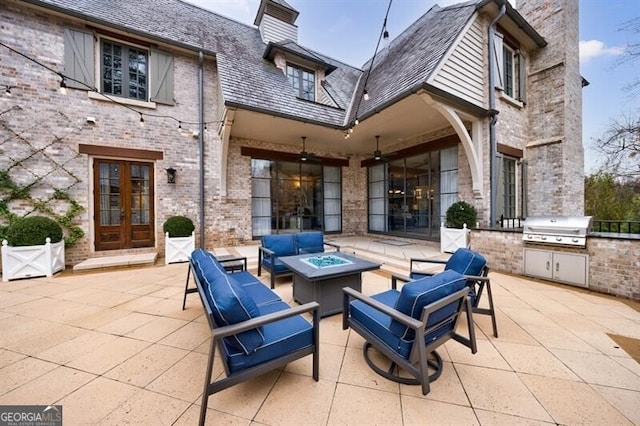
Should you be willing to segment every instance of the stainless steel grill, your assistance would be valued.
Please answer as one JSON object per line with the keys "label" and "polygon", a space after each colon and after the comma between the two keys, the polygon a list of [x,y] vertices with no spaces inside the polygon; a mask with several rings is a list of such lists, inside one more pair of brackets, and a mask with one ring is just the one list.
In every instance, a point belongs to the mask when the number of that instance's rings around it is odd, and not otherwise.
{"label": "stainless steel grill", "polygon": [[554,245],[565,245],[582,247],[586,247],[586,237],[591,232],[592,226],[592,216],[538,216],[536,217],[528,217],[524,222],[522,239],[526,242]]}

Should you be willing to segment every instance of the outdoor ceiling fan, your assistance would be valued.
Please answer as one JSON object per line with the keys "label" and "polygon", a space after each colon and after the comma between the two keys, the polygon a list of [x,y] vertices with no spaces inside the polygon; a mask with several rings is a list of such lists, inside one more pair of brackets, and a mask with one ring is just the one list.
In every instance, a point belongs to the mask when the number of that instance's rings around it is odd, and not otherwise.
{"label": "outdoor ceiling fan", "polygon": [[379,141],[380,135],[375,135],[376,141],[376,150],[375,150],[373,155],[373,159],[377,161],[386,161],[388,157],[382,154],[382,153],[379,148]]}
{"label": "outdoor ceiling fan", "polygon": [[306,136],[302,136],[302,150],[299,155],[300,155],[300,161],[305,162],[319,162],[320,160],[314,153],[308,152],[306,150]]}

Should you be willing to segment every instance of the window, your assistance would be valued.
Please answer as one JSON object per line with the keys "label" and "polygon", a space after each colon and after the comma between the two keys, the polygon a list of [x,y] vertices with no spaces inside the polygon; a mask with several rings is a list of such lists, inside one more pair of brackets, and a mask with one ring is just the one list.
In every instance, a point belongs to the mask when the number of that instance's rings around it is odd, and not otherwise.
{"label": "window", "polygon": [[139,48],[118,44],[110,40],[102,40],[101,45],[102,60],[101,63],[101,91],[107,94],[145,101],[148,101],[148,52]]}
{"label": "window", "polygon": [[298,93],[298,97],[315,102],[315,72],[289,64],[287,64],[286,71],[289,82]]}
{"label": "window", "polygon": [[153,102],[168,105],[174,105],[174,58],[172,54],[151,48],[137,47],[100,37],[95,43],[96,34],[69,28],[64,29],[64,75],[70,78],[66,82],[68,87],[88,91],[90,98],[93,90],[109,95],[126,98],[122,100],[134,102]]}
{"label": "window", "polygon": [[494,38],[495,60],[493,71],[495,74],[495,88],[503,90],[504,95],[521,102],[526,102],[525,96],[526,82],[526,60],[524,55],[520,52],[514,39],[498,33],[496,33]]}
{"label": "window", "polygon": [[504,68],[503,72],[504,90],[505,94],[515,99],[520,99],[519,66],[520,55],[516,54],[513,49],[512,49],[505,44],[503,50],[503,60]]}
{"label": "window", "polygon": [[271,234],[297,232],[307,230],[320,230],[326,233],[342,232],[342,176],[340,167],[315,164],[257,159],[252,159],[252,234],[254,238]]}
{"label": "window", "polygon": [[503,205],[502,214],[507,218],[513,218],[517,217],[516,204],[516,159],[505,157],[502,160],[503,167],[502,176],[503,185],[502,190]]}
{"label": "window", "polygon": [[440,225],[447,208],[458,199],[458,150],[456,146],[437,150],[433,150],[411,155],[388,162],[375,164],[368,168],[368,232],[384,233],[417,238],[437,239],[440,234]]}

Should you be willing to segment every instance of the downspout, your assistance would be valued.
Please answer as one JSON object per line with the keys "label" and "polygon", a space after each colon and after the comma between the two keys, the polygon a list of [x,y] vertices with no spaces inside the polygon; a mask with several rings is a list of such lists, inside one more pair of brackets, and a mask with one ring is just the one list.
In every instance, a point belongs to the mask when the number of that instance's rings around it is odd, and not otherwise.
{"label": "downspout", "polygon": [[495,67],[495,48],[494,41],[496,24],[504,15],[506,11],[506,0],[502,0],[498,15],[493,19],[488,28],[489,56],[489,113],[491,117],[489,125],[490,151],[490,227],[494,227],[496,223],[497,187],[497,147],[495,126],[498,120],[497,116],[499,112],[495,108],[496,101],[495,90],[495,85],[496,77],[494,73]]}
{"label": "downspout", "polygon": [[198,86],[199,94],[198,106],[199,116],[198,120],[199,124],[198,137],[199,146],[200,168],[199,184],[200,200],[199,210],[200,248],[205,248],[205,214],[204,209],[205,191],[204,186],[205,182],[204,157],[204,99],[203,76],[203,52],[199,50]]}

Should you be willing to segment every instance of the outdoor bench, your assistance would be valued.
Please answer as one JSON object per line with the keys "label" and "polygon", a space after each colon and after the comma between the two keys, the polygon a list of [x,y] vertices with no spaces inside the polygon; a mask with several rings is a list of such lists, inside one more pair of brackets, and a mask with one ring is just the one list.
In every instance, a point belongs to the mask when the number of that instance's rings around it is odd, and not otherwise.
{"label": "outdoor bench", "polygon": [[[304,356],[313,355],[312,374],[315,381],[319,380],[319,326],[318,303],[312,302],[292,308],[277,295],[248,271],[228,273],[212,254],[202,249],[192,251],[189,264],[193,274],[197,290],[203,305],[212,334],[200,414],[200,425],[204,424],[209,396],[236,384],[281,367]],[[211,381],[216,348],[219,349],[226,376]],[[303,317],[304,313],[311,314],[312,323]]]}
{"label": "outdoor bench", "polygon": [[259,247],[258,258],[258,276],[261,276],[262,268],[269,271],[271,288],[275,288],[275,277],[280,275],[291,274],[291,270],[279,260],[280,257],[311,253],[323,253],[325,250],[325,246],[330,246],[339,251],[340,249],[339,245],[324,241],[324,236],[322,232],[318,231],[305,232],[280,234],[263,236]]}

